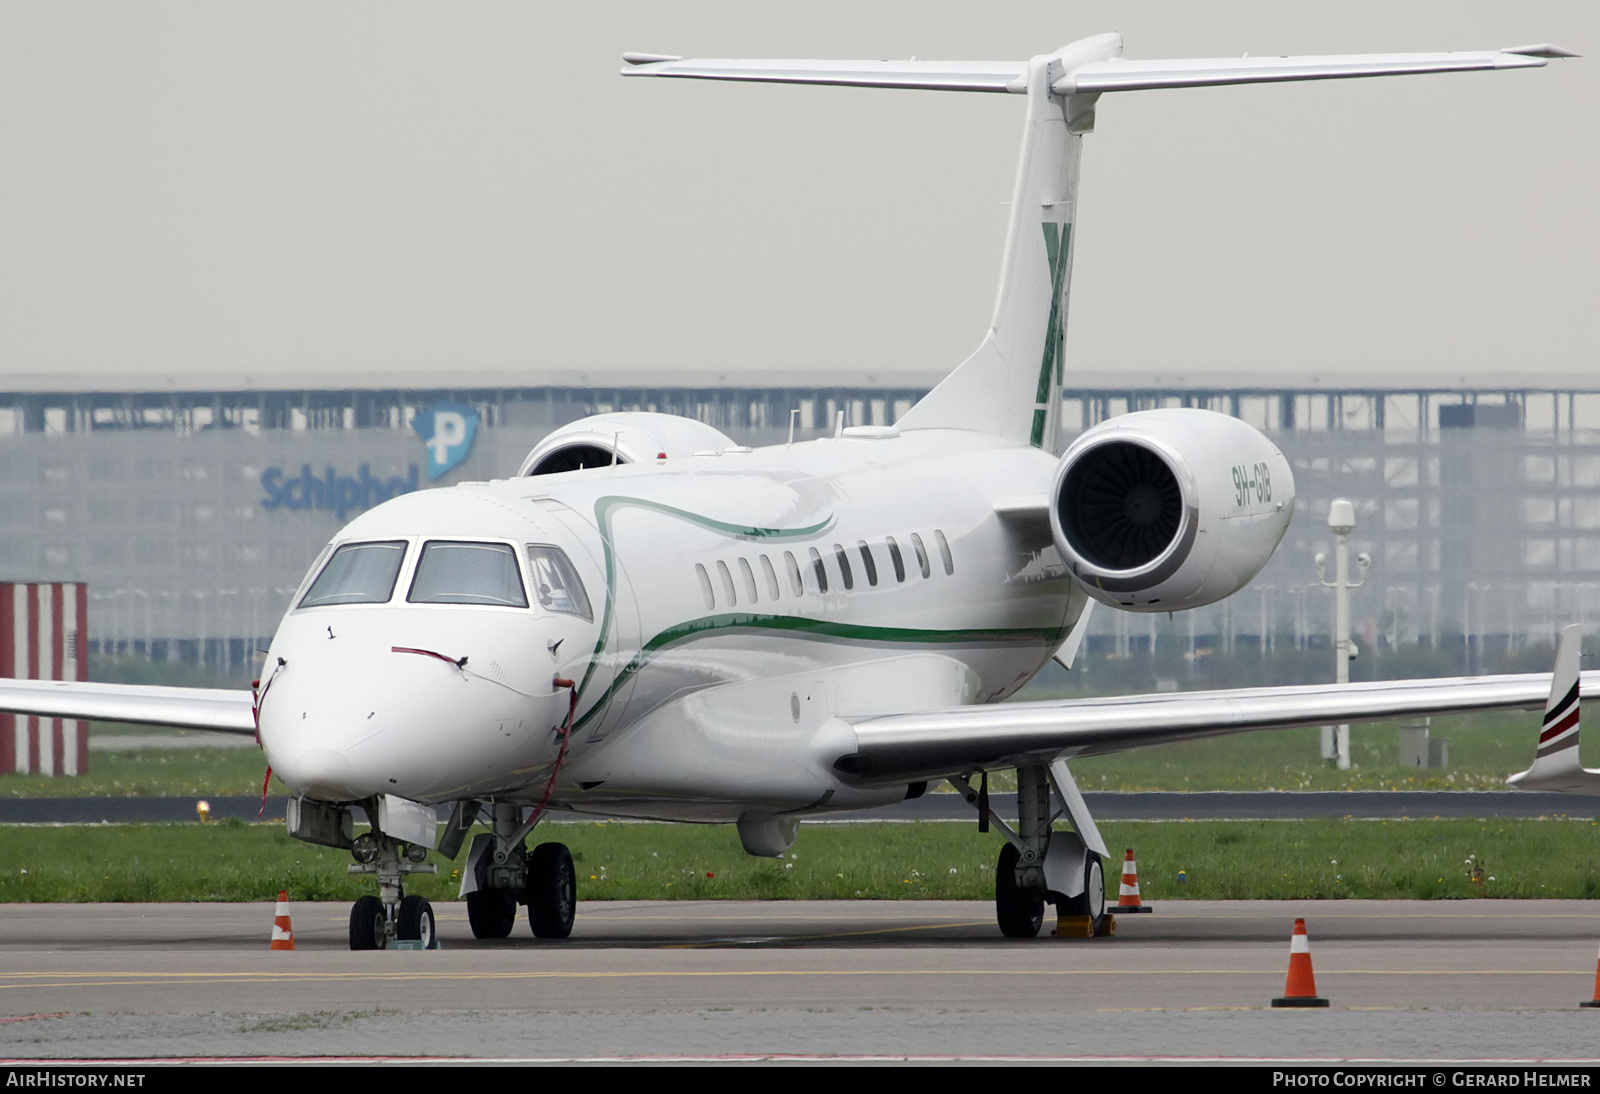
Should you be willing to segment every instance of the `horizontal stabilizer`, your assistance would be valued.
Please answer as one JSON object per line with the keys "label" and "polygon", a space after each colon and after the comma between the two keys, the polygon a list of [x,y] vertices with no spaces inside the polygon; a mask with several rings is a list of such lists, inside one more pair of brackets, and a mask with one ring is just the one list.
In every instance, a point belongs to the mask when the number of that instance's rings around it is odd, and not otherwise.
{"label": "horizontal stabilizer", "polygon": [[1059,95],[1244,84],[1404,75],[1544,66],[1548,55],[1503,51],[1471,52],[1399,54],[1366,54],[1294,57],[1251,57],[1215,59],[1133,60],[1118,58],[1081,66],[1055,81],[1051,88]]}
{"label": "horizontal stabilizer", "polygon": [[252,693],[247,690],[206,689],[139,685],[0,679],[0,712],[37,716],[118,722],[248,734],[256,733]]}
{"label": "horizontal stabilizer", "polygon": [[[1276,82],[1354,78],[1544,66],[1552,58],[1577,56],[1559,47],[1543,44],[1501,50],[1460,52],[1138,60],[1118,58],[1092,62],[1069,69],[1051,84],[1051,90],[1060,95]],[[1026,94],[1028,62],[775,59],[707,59],[627,52],[622,75],[740,81]]]}
{"label": "horizontal stabilizer", "polygon": [[631,67],[622,70],[623,75],[763,82],[987,92],[1026,91],[1021,82],[1028,68],[1025,62],[958,62],[698,59],[632,60],[652,55],[624,54]]}

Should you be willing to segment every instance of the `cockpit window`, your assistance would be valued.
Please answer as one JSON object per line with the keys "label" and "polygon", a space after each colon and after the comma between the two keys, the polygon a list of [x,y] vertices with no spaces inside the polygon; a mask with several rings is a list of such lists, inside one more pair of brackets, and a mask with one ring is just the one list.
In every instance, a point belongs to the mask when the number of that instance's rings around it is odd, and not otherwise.
{"label": "cockpit window", "polygon": [[513,549],[505,544],[434,540],[424,545],[407,599],[411,603],[528,607]]}
{"label": "cockpit window", "polygon": [[558,546],[528,545],[527,550],[530,569],[539,606],[546,610],[575,615],[592,622],[592,610],[581,579],[565,553]]}
{"label": "cockpit window", "polygon": [[301,608],[353,604],[385,603],[391,598],[407,546],[404,541],[342,544],[333,554],[298,605]]}

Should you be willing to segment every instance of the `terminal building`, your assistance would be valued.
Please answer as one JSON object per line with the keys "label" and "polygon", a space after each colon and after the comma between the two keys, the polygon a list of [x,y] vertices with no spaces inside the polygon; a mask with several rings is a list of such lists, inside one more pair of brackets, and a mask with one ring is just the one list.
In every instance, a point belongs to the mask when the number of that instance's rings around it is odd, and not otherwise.
{"label": "terminal building", "polygon": [[[88,583],[88,652],[183,660],[239,675],[249,672],[313,558],[346,519],[395,492],[510,475],[547,432],[591,413],[647,409],[691,416],[750,446],[820,436],[842,410],[849,424],[893,424],[939,377],[933,374],[867,376],[804,372],[690,376],[646,373],[545,373],[527,377],[459,372],[437,388],[395,387],[393,376],[245,377],[227,388],[209,380],[92,377],[0,379],[0,579]],[[1371,554],[1372,569],[1352,605],[1358,644],[1465,643],[1469,656],[1552,638],[1558,625],[1600,615],[1600,381],[1578,376],[1320,378],[1286,373],[1123,374],[1081,377],[1066,394],[1065,437],[1123,413],[1165,406],[1203,407],[1239,417],[1272,436],[1294,468],[1298,498],[1295,520],[1276,557],[1251,586],[1220,604],[1177,618],[1096,612],[1090,638],[1127,654],[1177,625],[1192,643],[1230,649],[1236,642],[1322,644],[1330,627],[1331,595],[1320,587],[1312,557],[1332,548],[1325,517],[1332,497],[1351,497],[1358,513],[1351,549]],[[458,408],[474,427],[461,461],[439,474],[416,423],[443,405]]]}

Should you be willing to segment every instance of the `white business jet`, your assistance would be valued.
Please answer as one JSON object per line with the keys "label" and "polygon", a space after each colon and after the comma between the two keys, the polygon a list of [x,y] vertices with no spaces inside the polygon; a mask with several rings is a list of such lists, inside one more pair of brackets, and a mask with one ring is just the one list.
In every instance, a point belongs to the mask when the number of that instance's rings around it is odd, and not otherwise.
{"label": "white business jet", "polygon": [[[258,685],[250,692],[14,681],[0,686],[0,710],[253,733],[292,798],[287,827],[297,839],[346,848],[379,886],[352,909],[352,948],[433,938],[433,910],[403,885],[433,851],[454,858],[481,816],[462,876],[472,930],[479,937],[506,937],[524,904],[535,936],[564,938],[572,927],[577,884],[566,847],[525,842],[547,810],[735,825],[749,854],[781,855],[804,817],[895,803],[949,779],[988,822],[987,772],[1016,768],[1019,816],[1003,821],[995,906],[1005,936],[1036,935],[1045,904],[1102,921],[1106,847],[1068,769],[1071,758],[1212,734],[1474,710],[1537,708],[1549,688],[1550,674],[1001,704],[1054,657],[1070,665],[1094,602],[1116,611],[1171,612],[1214,603],[1248,583],[1275,550],[1295,509],[1291,467],[1269,439],[1230,416],[1178,409],[1133,413],[1093,428],[1056,454],[1080,147],[1101,95],[1148,89],[1537,67],[1569,53],[1546,44],[1492,52],[1150,61],[1124,60],[1119,36],[1103,35],[1018,63],[692,60],[627,54],[625,75],[1001,93],[1022,97],[1027,115],[998,301],[980,348],[893,427],[835,424],[829,438],[750,451],[702,423],[651,413],[607,414],[577,422],[544,439],[512,478],[403,495],[352,520],[316,559],[274,637]],[[434,808],[449,805],[452,819],[440,832]],[[354,835],[354,807],[372,826]]]}

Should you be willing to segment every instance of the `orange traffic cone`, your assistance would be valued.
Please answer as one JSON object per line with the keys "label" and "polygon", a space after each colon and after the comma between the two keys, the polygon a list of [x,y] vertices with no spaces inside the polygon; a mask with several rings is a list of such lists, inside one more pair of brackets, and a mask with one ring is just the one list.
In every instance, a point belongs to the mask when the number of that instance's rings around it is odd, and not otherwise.
{"label": "orange traffic cone", "polygon": [[1600,1008],[1600,961],[1597,961],[1597,968],[1595,990],[1593,999],[1581,1002],[1579,1005],[1584,1008]]}
{"label": "orange traffic cone", "polygon": [[1125,856],[1125,860],[1122,872],[1119,898],[1114,910],[1118,914],[1150,913],[1153,909],[1142,904],[1138,885],[1137,870],[1133,849],[1128,847]]}
{"label": "orange traffic cone", "polygon": [[1291,950],[1284,997],[1274,998],[1271,1005],[1275,1007],[1327,1007],[1330,1003],[1325,999],[1317,997],[1304,919],[1295,919],[1291,942]]}
{"label": "orange traffic cone", "polygon": [[279,890],[274,923],[271,936],[271,950],[295,950],[286,890]]}

